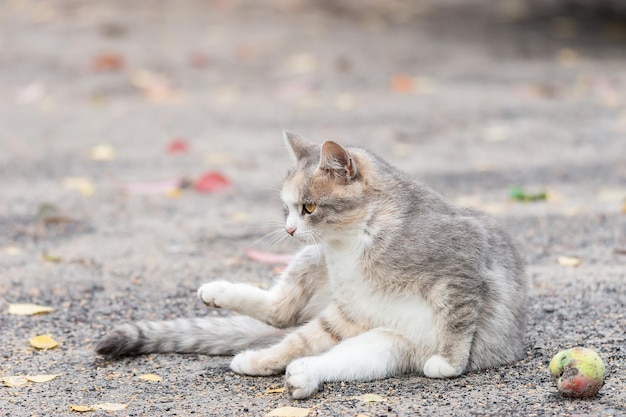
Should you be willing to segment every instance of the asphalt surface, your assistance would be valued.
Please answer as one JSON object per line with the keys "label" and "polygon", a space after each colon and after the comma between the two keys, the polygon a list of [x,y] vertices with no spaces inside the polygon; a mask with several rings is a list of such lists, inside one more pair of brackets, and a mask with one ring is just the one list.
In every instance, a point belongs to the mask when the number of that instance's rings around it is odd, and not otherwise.
{"label": "asphalt surface", "polygon": [[[310,415],[385,416],[431,415],[626,416],[626,19],[607,6],[585,9],[580,2],[551,2],[542,8],[535,2],[507,1],[493,7],[480,1],[429,3],[414,2],[358,3],[278,1],[265,3],[220,1],[62,1],[6,1],[0,5],[0,376],[60,374],[50,382],[0,388],[0,414],[8,416],[69,415],[71,405],[128,404],[126,410],[91,413],[126,416],[178,415],[225,416],[264,415],[284,405],[311,409]],[[282,387],[282,378],[241,377],[228,370],[229,358],[194,355],[151,355],[110,362],[93,354],[93,343],[116,323],[142,319],[164,319],[223,313],[207,310],[194,296],[200,284],[217,278],[268,286],[276,274],[275,266],[256,262],[245,255],[246,248],[277,252],[295,251],[288,243],[273,247],[263,236],[278,227],[282,208],[276,192],[290,163],[280,136],[283,127],[318,141],[329,139],[367,147],[442,193],[449,201],[489,211],[509,228],[527,262],[530,288],[526,358],[508,366],[440,382],[410,375],[368,383],[329,383],[313,398],[297,403],[271,390]],[[550,381],[547,366],[554,353],[576,345],[597,349],[608,368],[605,387],[590,400],[561,399]],[[215,170],[230,180],[227,191],[204,193],[188,188],[167,196],[162,181],[196,178]],[[7,314],[9,304],[29,302],[56,308],[50,315],[20,316]],[[508,197],[513,185],[532,193],[547,192],[547,201],[515,202]],[[60,345],[44,352],[29,346],[30,337],[49,333]],[[167,153],[168,144],[179,137],[188,143],[187,153]],[[92,160],[93,147],[105,144],[116,154],[99,153],[105,161]],[[560,255],[581,260],[577,267],[559,264]],[[356,397],[376,393],[386,401],[368,403]],[[142,374],[159,374],[161,382],[142,381]]]}

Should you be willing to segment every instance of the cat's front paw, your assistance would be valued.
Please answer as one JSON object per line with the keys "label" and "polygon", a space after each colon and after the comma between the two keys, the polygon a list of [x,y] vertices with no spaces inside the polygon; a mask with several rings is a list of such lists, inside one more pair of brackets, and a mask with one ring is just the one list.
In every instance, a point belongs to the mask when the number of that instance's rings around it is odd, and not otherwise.
{"label": "cat's front paw", "polygon": [[423,371],[425,375],[430,378],[449,378],[458,376],[462,373],[462,369],[458,369],[454,367],[445,360],[442,356],[438,355],[433,355],[428,359],[424,365]]}
{"label": "cat's front paw", "polygon": [[250,350],[239,353],[235,356],[231,362],[230,367],[234,372],[244,375],[257,376],[265,376],[279,374],[284,370],[284,365],[282,365],[277,361],[272,360],[263,350],[259,351]]}
{"label": "cat's front paw", "polygon": [[215,281],[202,285],[198,291],[198,296],[206,306],[214,308],[229,308],[232,304],[232,299],[231,288],[233,284],[225,281]]}
{"label": "cat's front paw", "polygon": [[290,363],[287,368],[285,377],[287,390],[290,396],[294,399],[304,399],[309,397],[317,391],[319,386],[319,380],[314,363],[314,358],[301,358]]}

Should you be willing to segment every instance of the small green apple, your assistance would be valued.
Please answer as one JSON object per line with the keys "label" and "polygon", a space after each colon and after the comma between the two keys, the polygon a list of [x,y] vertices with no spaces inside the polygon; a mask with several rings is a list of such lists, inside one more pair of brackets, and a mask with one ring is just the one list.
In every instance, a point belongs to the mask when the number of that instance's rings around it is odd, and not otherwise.
{"label": "small green apple", "polygon": [[586,398],[595,395],[603,385],[606,371],[604,363],[598,354],[593,350],[581,347],[577,347],[565,350],[556,354],[552,359],[550,363],[549,368],[552,378],[556,385],[559,392],[565,397]]}

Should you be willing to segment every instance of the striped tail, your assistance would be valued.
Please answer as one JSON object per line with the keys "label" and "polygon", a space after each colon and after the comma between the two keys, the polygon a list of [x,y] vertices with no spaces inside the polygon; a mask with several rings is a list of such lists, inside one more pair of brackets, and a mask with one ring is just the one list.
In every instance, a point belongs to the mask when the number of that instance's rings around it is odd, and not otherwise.
{"label": "striped tail", "polygon": [[144,354],[151,353],[196,353],[212,355],[232,355],[249,348],[264,347],[277,343],[293,329],[280,329],[246,316],[231,316],[225,317],[178,319],[169,321],[147,322],[137,322],[116,327],[96,344],[95,351],[100,354],[112,357]]}

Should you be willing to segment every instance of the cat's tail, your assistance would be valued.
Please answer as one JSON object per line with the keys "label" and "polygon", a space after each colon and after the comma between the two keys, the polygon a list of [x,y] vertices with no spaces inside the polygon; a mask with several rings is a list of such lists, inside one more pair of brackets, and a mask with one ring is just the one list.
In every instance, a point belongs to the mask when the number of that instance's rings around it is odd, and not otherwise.
{"label": "cat's tail", "polygon": [[221,317],[178,319],[169,321],[139,322],[121,325],[115,328],[102,338],[95,346],[95,351],[100,354],[112,357],[144,354],[151,353],[198,353],[212,355],[232,355],[249,348],[266,347],[279,341],[292,329],[280,329],[246,316]]}

